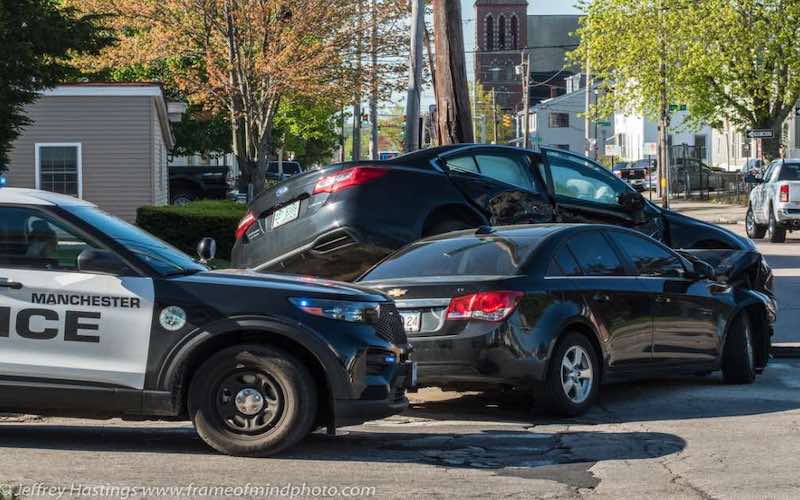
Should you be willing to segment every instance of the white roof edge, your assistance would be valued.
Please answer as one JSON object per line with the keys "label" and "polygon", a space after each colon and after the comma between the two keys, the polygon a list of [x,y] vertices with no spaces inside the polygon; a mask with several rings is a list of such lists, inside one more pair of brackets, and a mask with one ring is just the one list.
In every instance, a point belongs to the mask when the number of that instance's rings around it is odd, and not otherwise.
{"label": "white roof edge", "polygon": [[86,97],[109,96],[121,97],[138,96],[163,97],[162,89],[158,84],[151,85],[132,85],[128,86],[120,85],[63,85],[48,89],[41,92],[42,96],[68,97]]}

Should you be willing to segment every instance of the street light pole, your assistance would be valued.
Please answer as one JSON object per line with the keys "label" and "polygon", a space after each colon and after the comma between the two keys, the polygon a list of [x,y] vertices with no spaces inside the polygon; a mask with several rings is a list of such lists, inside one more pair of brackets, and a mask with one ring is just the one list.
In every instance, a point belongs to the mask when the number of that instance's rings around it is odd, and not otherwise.
{"label": "street light pole", "polygon": [[493,144],[498,144],[498,125],[497,114],[496,97],[495,88],[493,87],[491,91],[492,118],[493,122]]}
{"label": "street light pole", "polygon": [[526,149],[530,149],[530,117],[529,94],[529,89],[530,85],[529,80],[529,63],[526,50],[523,49],[521,53],[521,63],[518,68],[522,76],[523,98],[523,135],[523,147]]}
{"label": "street light pole", "polygon": [[420,100],[422,80],[423,58],[423,47],[425,4],[424,0],[412,0],[411,48],[409,62],[409,84],[407,96],[406,111],[405,137],[406,151],[410,152],[419,149],[419,134]]}

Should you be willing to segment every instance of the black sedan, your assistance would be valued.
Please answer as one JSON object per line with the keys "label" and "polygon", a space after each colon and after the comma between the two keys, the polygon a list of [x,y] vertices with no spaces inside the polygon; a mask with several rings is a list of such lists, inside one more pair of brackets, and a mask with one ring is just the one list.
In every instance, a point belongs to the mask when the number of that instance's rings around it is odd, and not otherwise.
{"label": "black sedan", "polygon": [[544,408],[558,414],[575,415],[585,411],[595,401],[600,383],[669,374],[703,374],[721,369],[726,383],[750,383],[767,366],[776,306],[771,296],[752,289],[731,286],[724,277],[717,277],[711,266],[689,254],[682,255],[636,231],[607,225],[558,224],[493,228],[456,232],[416,242],[378,264],[360,279],[360,284],[378,289],[396,299],[419,369],[419,385],[461,390],[506,387],[532,391]]}
{"label": "black sedan", "polygon": [[[593,160],[561,150],[542,148],[540,152],[502,146],[480,145],[457,145],[424,150],[380,162],[345,163],[301,174],[262,193],[252,204],[236,232],[233,266],[264,271],[280,271],[351,280],[395,250],[423,237],[485,225],[533,224],[558,222],[601,223],[633,228],[676,249],[721,250],[720,258],[727,259],[731,251],[749,253],[756,251],[753,243],[719,227],[664,210],[648,202],[630,186]],[[746,262],[740,280],[760,283],[760,288],[767,290],[769,277],[760,261]]]}

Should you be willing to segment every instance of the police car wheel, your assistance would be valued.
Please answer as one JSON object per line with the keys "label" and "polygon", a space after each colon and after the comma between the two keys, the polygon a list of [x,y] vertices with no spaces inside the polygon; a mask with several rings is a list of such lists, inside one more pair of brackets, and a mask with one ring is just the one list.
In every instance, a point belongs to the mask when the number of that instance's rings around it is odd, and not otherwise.
{"label": "police car wheel", "polygon": [[249,344],[231,347],[216,354],[201,365],[191,383],[189,393],[189,414],[199,435],[209,446],[225,454],[249,456],[267,456],[276,454],[291,447],[308,435],[315,421],[317,409],[317,390],[315,382],[304,365],[285,351],[267,346]]}

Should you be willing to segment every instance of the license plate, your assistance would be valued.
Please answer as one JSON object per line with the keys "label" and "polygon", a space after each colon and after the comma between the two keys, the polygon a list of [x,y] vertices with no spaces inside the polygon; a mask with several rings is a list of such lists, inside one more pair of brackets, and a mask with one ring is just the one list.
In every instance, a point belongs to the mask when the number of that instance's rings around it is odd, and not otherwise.
{"label": "license plate", "polygon": [[300,201],[298,201],[291,204],[276,211],[274,214],[272,227],[276,228],[298,218],[299,213]]}
{"label": "license plate", "polygon": [[421,312],[401,312],[401,315],[405,331],[408,333],[415,333],[420,331],[421,327]]}

